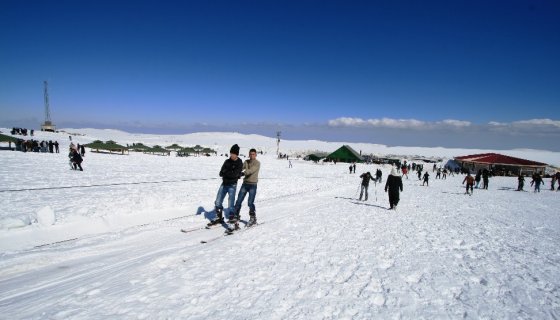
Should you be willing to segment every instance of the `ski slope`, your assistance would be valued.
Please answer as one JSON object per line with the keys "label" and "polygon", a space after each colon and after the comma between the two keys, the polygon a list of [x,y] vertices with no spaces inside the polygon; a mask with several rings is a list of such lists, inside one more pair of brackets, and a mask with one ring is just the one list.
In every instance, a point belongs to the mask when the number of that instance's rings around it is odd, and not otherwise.
{"label": "ski slope", "polygon": [[[413,174],[403,180],[404,188],[397,211],[390,211],[383,184],[370,184],[368,202],[358,201],[359,173],[373,171],[380,166],[358,164],[356,174],[348,174],[347,164],[321,165],[295,160],[291,169],[286,161],[267,154],[257,156],[262,165],[256,203],[259,226],[224,237],[222,226],[207,230],[202,228],[212,216],[213,203],[220,181],[216,176],[225,157],[165,157],[137,154],[126,156],[86,153],[83,173],[68,169],[66,155],[1,152],[2,190],[29,190],[1,192],[0,207],[3,226],[0,230],[0,313],[4,319],[368,319],[492,318],[555,319],[560,317],[559,192],[549,191],[550,178],[540,193],[515,191],[516,178],[491,177],[489,190],[475,190],[473,196],[464,195],[463,176],[451,176],[444,180],[430,179],[430,187],[423,187]],[[382,167],[384,181],[391,167]],[[31,224],[16,228],[17,222],[24,223],[27,219]],[[245,202],[241,217],[248,219]],[[181,233],[181,227],[193,231]]]}

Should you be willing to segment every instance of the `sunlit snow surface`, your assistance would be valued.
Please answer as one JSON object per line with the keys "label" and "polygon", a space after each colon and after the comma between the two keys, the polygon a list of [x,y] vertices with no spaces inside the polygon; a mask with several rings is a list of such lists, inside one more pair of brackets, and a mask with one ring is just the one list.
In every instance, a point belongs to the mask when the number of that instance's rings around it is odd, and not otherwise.
{"label": "sunlit snow surface", "polygon": [[[242,147],[241,154],[254,145],[267,153],[258,157],[262,166],[256,202],[258,220],[263,224],[223,238],[223,228],[201,229],[212,216],[213,202],[220,183],[217,173],[226,157],[167,157],[132,153],[126,156],[86,153],[83,172],[69,170],[67,156],[68,135],[39,133],[38,137],[62,141],[61,154],[43,154],[0,151],[0,221],[0,318],[11,319],[359,319],[510,318],[560,319],[560,209],[560,192],[551,192],[549,178],[540,193],[515,191],[516,178],[491,177],[489,190],[475,190],[473,197],[464,195],[463,176],[451,176],[446,180],[435,180],[432,172],[429,187],[422,187],[414,174],[405,180],[398,211],[389,211],[384,185],[370,185],[368,202],[358,201],[359,173],[376,170],[379,166],[358,164],[356,174],[348,174],[347,164],[320,165],[293,159],[293,168],[288,168],[288,161],[275,159],[275,139],[252,136],[209,134],[182,136],[131,135],[111,130],[72,130],[88,134],[72,138],[83,144],[98,139],[127,143],[201,145],[215,148],[225,154],[236,140]],[[420,149],[406,148],[392,153],[447,157],[478,153],[474,150]],[[333,151],[341,144],[285,141],[282,145],[292,152],[306,150]],[[557,164],[559,153],[516,151],[512,155]],[[382,146],[353,146],[373,153]],[[247,219],[247,203],[243,203],[242,218]],[[382,168],[386,180],[389,166]],[[182,234],[181,227],[193,231]]]}

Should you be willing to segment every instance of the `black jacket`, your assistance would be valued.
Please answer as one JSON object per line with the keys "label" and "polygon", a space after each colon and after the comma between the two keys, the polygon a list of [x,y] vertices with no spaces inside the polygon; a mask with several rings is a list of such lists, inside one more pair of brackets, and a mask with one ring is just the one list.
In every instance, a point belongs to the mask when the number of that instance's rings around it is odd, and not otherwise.
{"label": "black jacket", "polygon": [[237,180],[241,177],[241,173],[243,166],[243,161],[239,158],[235,161],[230,158],[228,158],[224,163],[221,169],[219,174],[223,181],[223,185],[232,185],[237,183]]}
{"label": "black jacket", "polygon": [[362,185],[367,187],[368,185],[369,187],[369,181],[371,180],[376,181],[370,174],[366,173],[365,173],[361,175],[360,174],[360,178],[362,178]]}
{"label": "black jacket", "polygon": [[83,160],[79,153],[75,152],[72,156],[72,161],[76,163],[82,163]]}
{"label": "black jacket", "polygon": [[389,193],[397,193],[398,195],[399,190],[403,192],[403,187],[402,180],[400,176],[389,175],[386,181],[385,190],[385,191],[389,190]]}

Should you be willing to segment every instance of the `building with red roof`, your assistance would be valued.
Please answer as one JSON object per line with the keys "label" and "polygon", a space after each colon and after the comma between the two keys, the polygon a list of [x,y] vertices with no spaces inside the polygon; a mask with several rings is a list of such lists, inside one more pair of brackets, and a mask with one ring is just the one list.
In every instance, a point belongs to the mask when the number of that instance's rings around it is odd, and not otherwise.
{"label": "building with red roof", "polygon": [[476,171],[480,169],[487,169],[492,171],[498,175],[516,175],[520,173],[525,174],[530,174],[537,172],[544,174],[545,170],[548,165],[544,163],[518,158],[495,153],[486,153],[482,154],[477,154],[464,156],[460,156],[453,158],[464,168],[466,168],[472,171]]}

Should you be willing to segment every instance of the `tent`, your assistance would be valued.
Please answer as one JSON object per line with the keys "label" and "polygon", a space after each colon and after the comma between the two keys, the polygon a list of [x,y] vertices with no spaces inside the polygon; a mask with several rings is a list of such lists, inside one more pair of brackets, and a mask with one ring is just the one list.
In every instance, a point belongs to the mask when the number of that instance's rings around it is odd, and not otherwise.
{"label": "tent", "polygon": [[495,175],[508,175],[529,174],[536,172],[544,173],[547,164],[529,160],[509,156],[495,153],[486,153],[482,154],[477,154],[465,156],[453,157],[462,167],[472,171],[476,171],[480,169],[487,169],[493,171]]}
{"label": "tent", "polygon": [[304,160],[316,162],[320,161],[322,159],[326,158],[328,154],[324,153],[312,153],[314,154],[310,154],[304,157]]}
{"label": "tent", "polygon": [[170,151],[161,147],[162,146],[156,145],[154,147],[144,150],[144,153],[148,153],[165,155],[169,156],[170,155]]}
{"label": "tent", "polygon": [[11,145],[13,141],[14,144],[17,143],[18,139],[19,141],[20,139],[10,136],[6,135],[0,133],[0,142],[8,142],[9,146],[8,150],[13,150]]}
{"label": "tent", "polygon": [[355,151],[354,149],[347,145],[343,145],[343,146],[327,156],[327,160],[335,161],[340,162],[362,162],[364,161],[360,154]]}
{"label": "tent", "polygon": [[115,142],[110,140],[110,141],[105,142],[105,143],[99,140],[96,140],[91,143],[83,145],[85,146],[83,147],[87,147],[93,150],[93,149],[97,150],[94,152],[101,152],[98,150],[105,150],[112,154],[113,152],[114,151],[118,153],[124,154],[125,151],[128,152],[128,148],[118,144]]}

